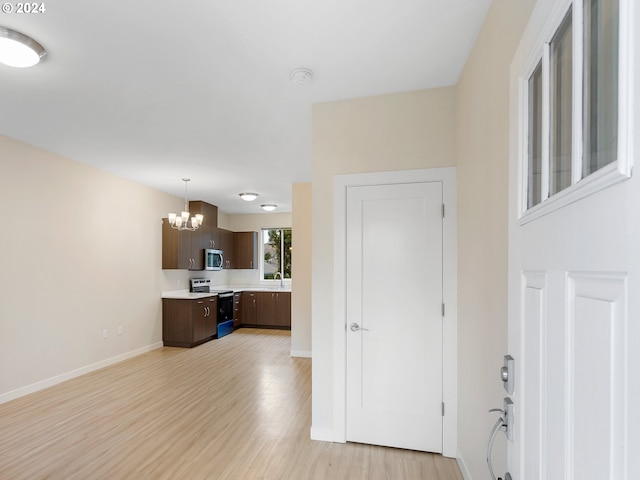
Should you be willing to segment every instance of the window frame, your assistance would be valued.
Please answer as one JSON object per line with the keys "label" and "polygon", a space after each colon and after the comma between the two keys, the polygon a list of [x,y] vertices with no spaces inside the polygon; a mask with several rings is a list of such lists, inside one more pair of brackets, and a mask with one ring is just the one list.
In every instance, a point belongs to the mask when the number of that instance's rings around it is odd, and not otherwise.
{"label": "window frame", "polygon": [[[575,202],[596,192],[630,178],[632,172],[631,137],[631,96],[632,77],[631,64],[632,16],[630,12],[630,0],[619,0],[618,68],[618,155],[615,161],[582,178],[583,134],[583,10],[584,0],[562,0],[557,3],[521,72],[518,82],[519,95],[518,116],[519,133],[518,162],[520,195],[518,208],[520,225],[526,223]],[[550,44],[570,8],[572,9],[573,25],[573,35],[572,144],[572,168],[571,185],[555,194],[549,195],[550,115]],[[541,201],[528,209],[528,187],[529,81],[539,63],[542,63],[542,184]]]}
{"label": "window frame", "polygon": [[[280,279],[265,279],[264,276],[264,236],[266,231],[275,230],[290,230],[291,232],[292,244],[293,242],[293,231],[292,227],[262,227],[260,231],[259,261],[259,266],[260,284],[272,286],[276,283],[280,285]],[[292,271],[291,274],[291,278],[283,278],[283,284],[290,286],[292,281]]]}

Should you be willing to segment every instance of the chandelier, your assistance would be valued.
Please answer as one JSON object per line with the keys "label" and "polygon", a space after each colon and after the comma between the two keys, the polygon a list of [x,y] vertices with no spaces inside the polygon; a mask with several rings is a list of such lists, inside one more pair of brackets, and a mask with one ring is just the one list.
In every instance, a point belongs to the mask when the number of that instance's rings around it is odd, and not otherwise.
{"label": "chandelier", "polygon": [[172,228],[183,231],[195,231],[202,225],[203,219],[203,214],[197,214],[193,217],[190,218],[187,195],[187,186],[190,179],[188,178],[181,179],[185,182],[185,194],[184,209],[180,215],[173,213],[168,213],[168,220]]}

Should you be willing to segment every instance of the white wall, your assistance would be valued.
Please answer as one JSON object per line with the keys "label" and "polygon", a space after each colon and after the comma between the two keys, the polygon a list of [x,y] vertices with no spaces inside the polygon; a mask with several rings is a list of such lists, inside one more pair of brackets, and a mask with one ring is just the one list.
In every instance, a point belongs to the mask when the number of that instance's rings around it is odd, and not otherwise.
{"label": "white wall", "polygon": [[[161,291],[187,287],[188,271],[161,271],[161,218],[181,208],[182,200],[0,135],[0,202],[4,207],[4,221],[0,222],[0,369],[0,402],[6,401],[91,368],[161,345]],[[109,337],[104,341],[101,333],[106,327]],[[116,335],[117,326],[123,326],[123,335]]]}

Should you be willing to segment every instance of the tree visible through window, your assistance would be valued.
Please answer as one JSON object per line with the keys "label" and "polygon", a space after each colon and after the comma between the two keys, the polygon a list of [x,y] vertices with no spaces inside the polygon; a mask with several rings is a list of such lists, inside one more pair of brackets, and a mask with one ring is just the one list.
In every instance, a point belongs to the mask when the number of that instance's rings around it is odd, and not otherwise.
{"label": "tree visible through window", "polygon": [[292,240],[292,233],[291,229],[262,229],[263,241],[263,280],[272,280],[278,271],[284,279],[291,279]]}

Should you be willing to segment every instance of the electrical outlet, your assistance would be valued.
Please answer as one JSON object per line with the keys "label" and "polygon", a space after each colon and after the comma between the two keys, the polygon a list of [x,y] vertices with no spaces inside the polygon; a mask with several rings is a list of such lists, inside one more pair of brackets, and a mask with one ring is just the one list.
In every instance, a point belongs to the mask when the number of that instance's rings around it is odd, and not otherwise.
{"label": "electrical outlet", "polygon": [[117,331],[117,335],[122,335],[123,333],[123,328],[120,324],[120,326],[118,326]]}
{"label": "electrical outlet", "polygon": [[107,339],[108,337],[108,331],[105,327],[105,329],[103,329],[102,333],[102,337],[103,339]]}

